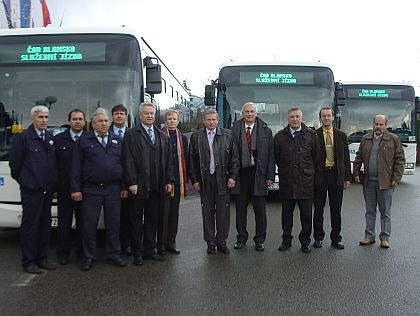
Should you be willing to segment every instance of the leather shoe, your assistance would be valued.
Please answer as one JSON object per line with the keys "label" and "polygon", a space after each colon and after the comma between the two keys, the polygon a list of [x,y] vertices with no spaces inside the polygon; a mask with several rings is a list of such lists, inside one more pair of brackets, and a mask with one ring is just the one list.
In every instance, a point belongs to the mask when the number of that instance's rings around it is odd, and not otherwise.
{"label": "leather shoe", "polygon": [[246,243],[239,241],[237,241],[234,246],[234,249],[239,250],[245,247],[246,245]]}
{"label": "leather shoe", "polygon": [[166,247],[166,251],[170,253],[178,255],[179,253],[180,255],[180,249],[179,249],[175,247]]}
{"label": "leather shoe", "polygon": [[135,256],[133,260],[133,264],[137,266],[139,266],[143,265],[143,260],[142,256]]}
{"label": "leather shoe", "polygon": [[344,244],[340,241],[339,241],[332,242],[331,246],[337,249],[341,249],[340,250],[344,249]]}
{"label": "leather shoe", "polygon": [[284,251],[290,248],[291,248],[291,243],[282,243],[280,247],[277,249],[280,251]]}
{"label": "leather shoe", "polygon": [[33,264],[30,265],[25,267],[23,267],[23,270],[28,273],[35,274],[41,274],[42,272],[42,271],[37,265]]}
{"label": "leather shoe", "polygon": [[93,261],[91,260],[93,259],[84,259],[82,262],[81,266],[81,270],[83,271],[87,271],[91,270]]}
{"label": "leather shoe", "polygon": [[218,245],[217,248],[218,251],[223,253],[225,254],[229,254],[230,252],[229,248],[227,247],[225,243]]}
{"label": "leather shoe", "polygon": [[118,257],[113,259],[108,259],[106,260],[108,264],[110,264],[117,267],[125,267],[126,265],[126,260],[125,262],[122,258]]}
{"label": "leather shoe", "polygon": [[216,247],[213,245],[208,245],[207,252],[209,254],[216,254]]}
{"label": "leather shoe", "polygon": [[260,243],[255,245],[255,250],[258,251],[264,251],[265,247],[264,248],[264,244]]}
{"label": "leather shoe", "polygon": [[313,244],[313,247],[316,248],[322,248],[323,244],[322,240],[315,240]]}
{"label": "leather shoe", "polygon": [[366,238],[364,239],[363,240],[359,242],[359,245],[363,246],[370,245],[375,243],[375,240],[370,239]]}
{"label": "leather shoe", "polygon": [[46,260],[39,262],[38,265],[41,269],[48,270],[55,270],[56,268],[56,264],[48,261],[49,260]]}
{"label": "leather shoe", "polygon": [[165,261],[165,258],[162,256],[156,253],[152,253],[154,254],[145,255],[144,254],[143,259],[148,259],[156,261]]}
{"label": "leather shoe", "polygon": [[380,244],[381,248],[389,248],[390,245],[388,240],[381,240],[381,246]]}
{"label": "leather shoe", "polygon": [[58,257],[58,259],[57,260],[60,265],[65,265],[69,264],[69,260],[68,257]]}
{"label": "leather shoe", "polygon": [[309,245],[302,245],[301,247],[301,251],[304,253],[310,253],[311,251],[311,249]]}
{"label": "leather shoe", "polygon": [[121,250],[121,254],[125,256],[132,256],[132,254],[131,247],[129,246],[127,247],[122,247]]}
{"label": "leather shoe", "polygon": [[166,254],[165,248],[160,248],[157,250],[157,254],[161,256],[167,255]]}

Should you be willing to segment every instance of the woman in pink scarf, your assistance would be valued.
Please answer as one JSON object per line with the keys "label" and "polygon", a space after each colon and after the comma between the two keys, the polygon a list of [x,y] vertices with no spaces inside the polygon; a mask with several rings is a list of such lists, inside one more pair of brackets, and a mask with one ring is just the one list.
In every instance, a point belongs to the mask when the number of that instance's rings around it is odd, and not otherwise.
{"label": "woman in pink scarf", "polygon": [[180,250],[176,246],[176,237],[178,228],[179,208],[180,200],[183,200],[187,194],[187,173],[188,141],[187,137],[178,130],[177,127],[180,121],[179,113],[175,109],[170,109],[165,112],[164,117],[165,126],[163,130],[170,137],[170,151],[173,175],[175,179],[173,189],[164,208],[163,213],[159,222],[159,234],[158,250],[161,255],[165,253],[165,251],[175,254],[179,254]]}

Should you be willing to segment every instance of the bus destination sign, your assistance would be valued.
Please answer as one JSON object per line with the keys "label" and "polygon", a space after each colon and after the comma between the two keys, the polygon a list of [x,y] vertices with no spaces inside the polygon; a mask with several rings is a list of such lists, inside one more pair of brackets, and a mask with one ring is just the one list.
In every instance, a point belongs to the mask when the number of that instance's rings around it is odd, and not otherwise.
{"label": "bus destination sign", "polygon": [[105,55],[106,47],[105,43],[56,43],[52,44],[41,44],[19,45],[0,45],[0,63],[43,63],[47,62],[51,63],[60,62],[101,62],[105,61]]}
{"label": "bus destination sign", "polygon": [[348,89],[347,96],[348,94],[348,98],[369,98],[386,99],[390,98],[395,99],[400,99],[401,97],[401,90],[397,89],[365,89],[361,88],[363,89]]}
{"label": "bus destination sign", "polygon": [[240,84],[245,84],[268,85],[286,85],[309,84],[313,84],[314,80],[313,72],[240,72]]}

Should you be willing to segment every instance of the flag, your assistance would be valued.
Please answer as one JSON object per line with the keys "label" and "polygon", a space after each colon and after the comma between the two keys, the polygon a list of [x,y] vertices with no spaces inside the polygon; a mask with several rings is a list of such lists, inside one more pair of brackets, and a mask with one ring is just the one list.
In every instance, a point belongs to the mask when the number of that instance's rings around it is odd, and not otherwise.
{"label": "flag", "polygon": [[43,22],[43,26],[45,27],[50,24],[51,24],[51,22],[49,10],[47,5],[46,0],[41,0],[42,8]]}

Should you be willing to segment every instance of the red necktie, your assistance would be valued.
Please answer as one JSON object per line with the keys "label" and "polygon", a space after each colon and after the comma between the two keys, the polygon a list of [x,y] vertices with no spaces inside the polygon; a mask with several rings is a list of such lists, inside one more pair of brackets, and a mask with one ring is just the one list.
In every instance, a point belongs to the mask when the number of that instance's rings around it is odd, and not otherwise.
{"label": "red necktie", "polygon": [[251,129],[248,125],[246,135],[248,147],[248,151],[250,156],[251,156]]}

